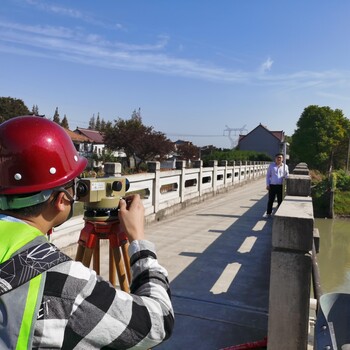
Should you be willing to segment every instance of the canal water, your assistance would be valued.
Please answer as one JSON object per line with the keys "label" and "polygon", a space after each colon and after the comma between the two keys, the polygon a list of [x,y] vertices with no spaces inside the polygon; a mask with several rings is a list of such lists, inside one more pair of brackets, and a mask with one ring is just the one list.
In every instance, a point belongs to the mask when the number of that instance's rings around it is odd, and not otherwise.
{"label": "canal water", "polygon": [[323,293],[336,292],[343,292],[350,293],[350,219],[315,219],[315,228],[318,228],[320,235],[320,251],[317,257],[320,273],[321,286]]}

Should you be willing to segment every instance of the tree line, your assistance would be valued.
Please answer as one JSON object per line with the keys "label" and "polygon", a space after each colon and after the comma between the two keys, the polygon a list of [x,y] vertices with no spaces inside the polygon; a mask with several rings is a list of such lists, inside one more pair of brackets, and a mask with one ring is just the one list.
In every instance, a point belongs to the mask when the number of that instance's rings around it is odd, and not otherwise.
{"label": "tree line", "polygon": [[[198,147],[189,142],[185,142],[176,146],[164,133],[157,131],[151,126],[147,126],[143,124],[140,110],[134,110],[129,119],[116,118],[113,123],[109,121],[105,122],[98,113],[96,119],[94,115],[90,118],[88,129],[103,132],[105,148],[101,155],[94,154],[93,158],[98,161],[119,161],[113,154],[113,151],[119,150],[123,150],[127,156],[127,160],[132,162],[135,166],[138,169],[149,160],[157,160],[162,161],[166,159],[171,155],[177,155],[178,159],[189,160],[198,159],[200,153]],[[0,97],[0,123],[17,116],[30,114],[40,116],[38,105],[33,105],[31,112],[22,100],[9,97]],[[52,120],[63,127],[69,130],[69,124],[66,116],[61,120],[58,109],[58,107],[56,107]]]}
{"label": "tree line", "polygon": [[[110,159],[114,150],[124,150],[128,158],[133,159],[136,164],[142,164],[149,160],[164,160],[171,154],[177,154],[179,159],[192,160],[201,158],[205,160],[212,159],[241,160],[243,156],[247,160],[269,160],[266,155],[253,152],[242,154],[237,150],[224,150],[213,147],[207,152],[189,142],[184,142],[175,147],[174,143],[168,139],[164,133],[157,131],[151,126],[143,125],[140,109],[132,111],[130,119],[116,118],[113,122],[104,120],[99,114],[91,116],[88,129],[104,132],[104,142],[106,146],[105,157]],[[350,122],[340,109],[332,109],[326,106],[311,105],[305,108],[298,120],[294,134],[288,138],[290,142],[290,162],[294,164],[301,162],[307,163],[309,168],[325,173],[329,173],[335,169],[349,170],[350,132]],[[9,97],[0,97],[0,122],[21,115],[29,114],[40,115],[38,105],[33,105],[31,112],[22,100]],[[69,128],[68,119],[65,114],[61,121],[57,106],[52,120],[65,128]]]}
{"label": "tree line", "polygon": [[[350,216],[349,205],[350,186],[349,165],[350,137],[350,124],[349,119],[344,116],[343,112],[339,109],[332,109],[327,106],[310,105],[304,109],[297,123],[297,128],[292,136],[291,141],[290,156],[294,163],[303,162],[307,163],[310,170],[312,185],[311,193],[313,199],[314,217],[333,217],[333,215]],[[330,195],[334,192],[334,197]]]}
{"label": "tree line", "polygon": [[293,161],[293,163],[304,162],[308,164],[309,169],[313,169],[318,170],[324,173],[330,173],[334,170],[341,169],[348,169],[350,137],[350,120],[344,116],[343,112],[339,109],[334,110],[327,106],[310,105],[304,109],[297,123],[297,127],[291,139],[290,153],[290,157]]}
{"label": "tree line", "polygon": [[[44,116],[40,114],[38,105],[33,105],[31,110],[26,106],[23,100],[15,98],[9,97],[0,97],[0,123],[17,116],[27,115]],[[58,107],[56,107],[52,120],[63,127],[69,129],[68,119],[65,114],[62,120],[61,119],[58,111]]]}

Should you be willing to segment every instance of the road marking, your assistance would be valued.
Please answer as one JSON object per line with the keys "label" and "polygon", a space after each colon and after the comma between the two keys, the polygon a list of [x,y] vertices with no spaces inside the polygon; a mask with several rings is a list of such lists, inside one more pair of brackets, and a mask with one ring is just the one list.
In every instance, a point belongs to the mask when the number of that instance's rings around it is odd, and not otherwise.
{"label": "road marking", "polygon": [[234,263],[228,264],[216,282],[213,286],[210,291],[214,294],[218,294],[226,292],[236,276],[239,270],[240,270],[241,264],[240,264],[236,262]]}
{"label": "road marking", "polygon": [[240,253],[246,253],[250,252],[254,244],[257,239],[257,237],[255,236],[251,236],[246,238],[240,247],[237,251]]}
{"label": "road marking", "polygon": [[262,231],[267,222],[266,220],[261,220],[257,222],[255,226],[254,226],[252,230],[255,231]]}

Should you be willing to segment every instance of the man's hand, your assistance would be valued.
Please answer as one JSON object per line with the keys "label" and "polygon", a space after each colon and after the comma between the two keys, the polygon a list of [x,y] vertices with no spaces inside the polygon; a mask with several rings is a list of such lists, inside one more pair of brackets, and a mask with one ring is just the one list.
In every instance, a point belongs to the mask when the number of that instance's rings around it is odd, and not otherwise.
{"label": "man's hand", "polygon": [[135,194],[120,200],[119,205],[119,214],[118,214],[120,222],[124,231],[127,235],[130,242],[134,240],[144,240],[144,207],[140,197],[138,194]]}
{"label": "man's hand", "polygon": [[266,191],[267,189],[269,192],[270,186],[268,184],[266,187]]}

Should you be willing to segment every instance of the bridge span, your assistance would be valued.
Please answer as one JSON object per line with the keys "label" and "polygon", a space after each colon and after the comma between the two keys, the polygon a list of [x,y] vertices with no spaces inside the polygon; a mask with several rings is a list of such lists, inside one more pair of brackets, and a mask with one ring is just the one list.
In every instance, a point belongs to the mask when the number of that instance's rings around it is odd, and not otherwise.
{"label": "bridge span", "polygon": [[[194,349],[209,350],[217,350],[264,339],[268,334],[268,328],[270,275],[272,244],[272,229],[274,218],[264,219],[267,201],[267,194],[264,177],[260,177],[233,188],[228,191],[191,205],[170,215],[162,216],[162,220],[148,222],[146,226],[146,238],[155,243],[159,261],[168,270],[175,315],[175,328],[172,337],[156,348],[162,350]],[[64,234],[64,230],[75,231],[75,238],[82,227],[84,221],[79,217],[70,221],[68,228],[65,223],[59,230]],[[101,274],[107,277],[109,269],[107,248],[109,244],[101,244],[101,250],[106,249],[101,254]],[[55,232],[58,246],[74,258],[77,244],[65,244],[64,240],[59,241],[60,232]],[[314,348],[310,344],[308,349]]]}

